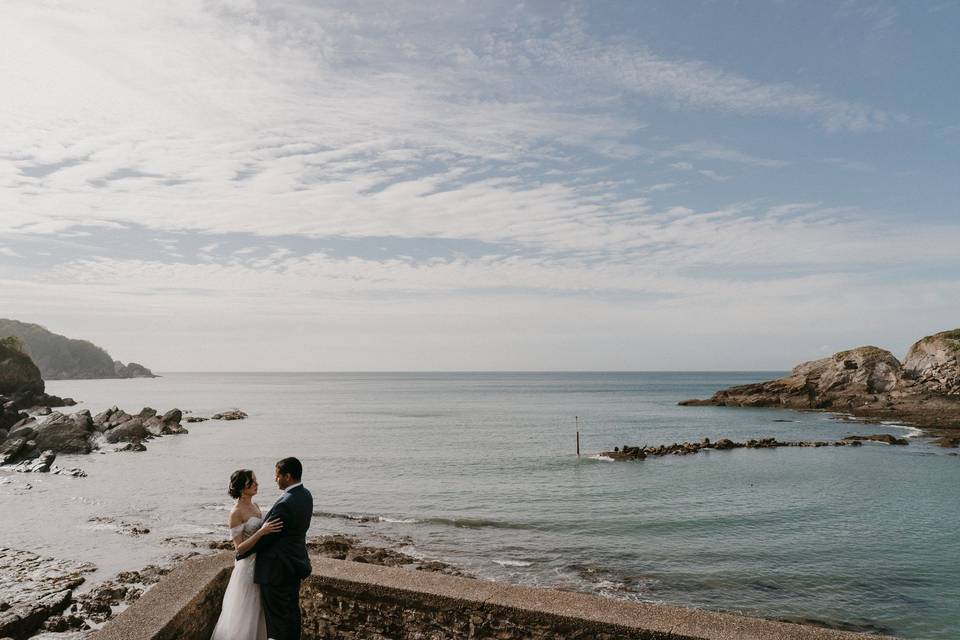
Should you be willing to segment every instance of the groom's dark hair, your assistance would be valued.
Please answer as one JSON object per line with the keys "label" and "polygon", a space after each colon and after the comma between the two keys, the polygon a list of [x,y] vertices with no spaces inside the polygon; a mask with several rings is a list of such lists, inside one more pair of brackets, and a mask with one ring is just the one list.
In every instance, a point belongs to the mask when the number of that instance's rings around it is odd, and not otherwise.
{"label": "groom's dark hair", "polygon": [[283,459],[282,459],[276,463],[276,470],[281,474],[289,474],[294,480],[300,480],[302,476],[302,464],[296,457],[288,457]]}

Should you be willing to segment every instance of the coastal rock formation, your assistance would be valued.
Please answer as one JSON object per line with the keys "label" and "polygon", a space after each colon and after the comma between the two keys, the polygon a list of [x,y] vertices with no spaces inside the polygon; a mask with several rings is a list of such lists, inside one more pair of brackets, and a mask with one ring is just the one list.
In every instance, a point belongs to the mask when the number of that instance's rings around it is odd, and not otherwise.
{"label": "coastal rock formation", "polygon": [[0,637],[25,638],[38,631],[48,618],[63,611],[71,602],[71,591],[85,581],[84,574],[96,570],[91,564],[45,558],[29,552],[0,547]]}
{"label": "coastal rock formation", "polygon": [[14,465],[13,470],[27,472],[48,472],[80,476],[86,475],[82,470],[60,468],[52,464],[57,453],[86,454],[107,445],[124,444],[117,450],[144,451],[143,441],[166,435],[189,433],[181,424],[182,412],[178,409],[173,409],[161,415],[154,409],[146,407],[138,415],[130,415],[116,406],[92,417],[88,410],[66,415],[55,410],[39,420],[26,415],[7,430],[0,431],[0,465]]}
{"label": "coastal rock formation", "polygon": [[922,339],[910,347],[903,365],[904,375],[930,391],[950,395],[960,395],[960,329],[939,333]]}
{"label": "coastal rock formation", "polygon": [[773,437],[754,439],[743,442],[736,442],[726,438],[713,442],[707,437],[698,442],[686,442],[655,446],[631,446],[615,447],[613,451],[601,452],[601,456],[615,460],[645,460],[648,456],[689,455],[712,449],[717,450],[728,450],[740,448],[753,449],[769,449],[785,447],[817,448],[826,447],[861,446],[864,441],[873,441],[891,445],[909,445],[908,440],[888,434],[876,434],[867,436],[850,436],[838,441],[780,441]]}
{"label": "coastal rock formation", "polygon": [[0,443],[10,434],[13,429],[29,421],[30,417],[24,410],[34,408],[41,412],[48,411],[50,406],[62,406],[76,404],[71,398],[62,399],[45,393],[45,384],[38,368],[24,351],[22,343],[15,337],[0,338]]}
{"label": "coastal rock formation", "polygon": [[0,319],[0,336],[15,336],[23,345],[23,349],[37,365],[44,379],[79,379],[112,378],[155,377],[150,370],[137,363],[126,365],[114,360],[105,350],[88,341],[73,339],[54,333],[39,325],[6,319]]}
{"label": "coastal rock formation", "polygon": [[43,394],[45,386],[39,369],[24,351],[22,342],[13,337],[0,338],[0,395],[4,395],[15,402],[20,398],[32,398]]}
{"label": "coastal rock formation", "polygon": [[872,346],[867,346],[840,352],[830,357],[800,364],[785,378],[734,387],[719,391],[707,400],[686,400],[678,404],[690,406],[709,405],[721,406],[778,407],[801,410],[831,410],[848,412],[865,417],[903,420],[928,428],[960,428],[960,329],[925,337],[911,347],[903,364],[888,351]]}
{"label": "coastal rock formation", "polygon": [[151,370],[144,366],[134,362],[125,365],[120,361],[114,361],[114,367],[115,377],[122,378],[152,378],[157,377]]}

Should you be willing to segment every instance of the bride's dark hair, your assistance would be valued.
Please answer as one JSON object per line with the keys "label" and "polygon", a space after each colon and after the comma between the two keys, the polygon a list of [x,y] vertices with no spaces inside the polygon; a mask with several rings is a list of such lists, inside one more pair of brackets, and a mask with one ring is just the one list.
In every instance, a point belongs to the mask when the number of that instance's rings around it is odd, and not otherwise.
{"label": "bride's dark hair", "polygon": [[231,474],[228,490],[228,494],[232,497],[236,499],[240,498],[244,489],[251,485],[253,477],[253,471],[248,469],[240,469]]}

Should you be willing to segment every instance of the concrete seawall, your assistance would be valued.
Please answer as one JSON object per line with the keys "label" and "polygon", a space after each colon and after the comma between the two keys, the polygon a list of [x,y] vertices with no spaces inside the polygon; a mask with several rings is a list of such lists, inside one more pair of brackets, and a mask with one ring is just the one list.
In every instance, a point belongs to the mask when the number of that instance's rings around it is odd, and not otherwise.
{"label": "concrete seawall", "polygon": [[[662,605],[627,603],[584,594],[529,588],[431,573],[314,557],[314,573],[303,585],[301,603],[304,619],[303,640],[326,638],[438,640],[467,638],[534,639],[756,640],[864,640],[864,635]],[[187,560],[118,617],[92,636],[93,640],[208,640],[219,613],[220,603],[233,562],[230,552]]]}

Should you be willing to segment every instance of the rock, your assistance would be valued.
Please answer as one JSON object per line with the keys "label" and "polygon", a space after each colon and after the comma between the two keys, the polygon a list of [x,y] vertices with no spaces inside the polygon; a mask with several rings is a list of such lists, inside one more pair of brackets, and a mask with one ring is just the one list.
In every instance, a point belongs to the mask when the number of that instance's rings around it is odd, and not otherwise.
{"label": "rock", "polygon": [[53,451],[45,450],[36,458],[24,460],[12,468],[15,471],[25,473],[45,473],[50,471],[51,466],[57,456]]}
{"label": "rock", "polygon": [[718,450],[724,450],[731,449],[735,448],[735,444],[731,440],[726,438],[723,438],[716,442],[716,444],[712,447]]}
{"label": "rock", "polygon": [[913,344],[908,351],[903,368],[906,376],[931,391],[948,395],[960,395],[960,328],[928,336]]}
{"label": "rock", "polygon": [[189,423],[193,423],[200,422],[208,420],[208,418],[196,416],[188,416],[185,421]]}
{"label": "rock", "polygon": [[856,435],[844,437],[843,441],[874,441],[892,445],[908,445],[909,441],[904,438],[898,438],[889,434],[873,434],[875,435],[861,436]]}
{"label": "rock", "polygon": [[28,419],[26,420],[22,420],[12,427],[8,434],[8,438],[21,438],[25,440],[31,440],[35,438],[37,433],[36,427],[37,423],[32,419]]}
{"label": "rock", "polygon": [[23,438],[15,438],[5,441],[0,447],[0,465],[8,464],[16,461],[25,448],[27,440]]}
{"label": "rock", "polygon": [[127,443],[115,449],[115,451],[122,452],[122,451],[137,452],[143,452],[147,450],[146,446],[141,443],[142,442],[136,441],[138,442]]}
{"label": "rock", "polygon": [[93,422],[89,411],[85,410],[71,415],[65,415],[55,411],[42,423],[37,426],[35,437],[38,447],[51,450],[60,453],[89,453],[93,448],[90,442],[90,437],[94,430]]}
{"label": "rock", "polygon": [[22,400],[27,400],[43,394],[45,386],[39,369],[24,350],[23,344],[19,339],[12,337],[0,338],[0,393],[18,403]]}
{"label": "rock", "polygon": [[41,416],[47,416],[51,414],[53,410],[49,407],[39,407],[36,412],[36,415]]}
{"label": "rock", "polygon": [[235,409],[220,413],[213,414],[210,419],[217,420],[238,420],[247,418],[249,416],[244,412],[238,409]]}
{"label": "rock", "polygon": [[132,362],[126,365],[119,361],[113,361],[115,377],[124,378],[154,378],[158,377],[148,368],[138,363]]}
{"label": "rock", "polygon": [[104,436],[108,443],[129,442],[148,440],[152,435],[145,427],[141,418],[137,417],[133,417],[111,428],[105,432]]}
{"label": "rock", "polygon": [[734,387],[719,391],[707,400],[685,400],[678,404],[689,406],[705,406],[776,407],[803,410],[827,410],[848,412],[857,416],[875,419],[895,419],[928,428],[960,428],[960,329],[929,336],[917,342],[910,348],[903,365],[888,351],[870,346],[840,352],[830,357],[804,363],[794,368],[790,375],[784,378]]}
{"label": "rock", "polygon": [[47,620],[63,611],[71,601],[71,590],[84,582],[83,574],[95,570],[94,565],[45,558],[29,552],[0,548],[0,601],[6,604],[0,608],[0,637],[27,638],[42,627]]}
{"label": "rock", "polygon": [[9,433],[7,429],[3,428],[0,428],[0,442],[4,441],[7,437],[8,433]]}
{"label": "rock", "polygon": [[931,442],[939,447],[946,448],[957,448],[960,444],[960,435],[956,435],[952,436],[944,436],[936,439]]}
{"label": "rock", "polygon": [[183,415],[182,410],[175,408],[170,410],[163,415],[161,419],[163,423],[177,423],[181,422]]}

